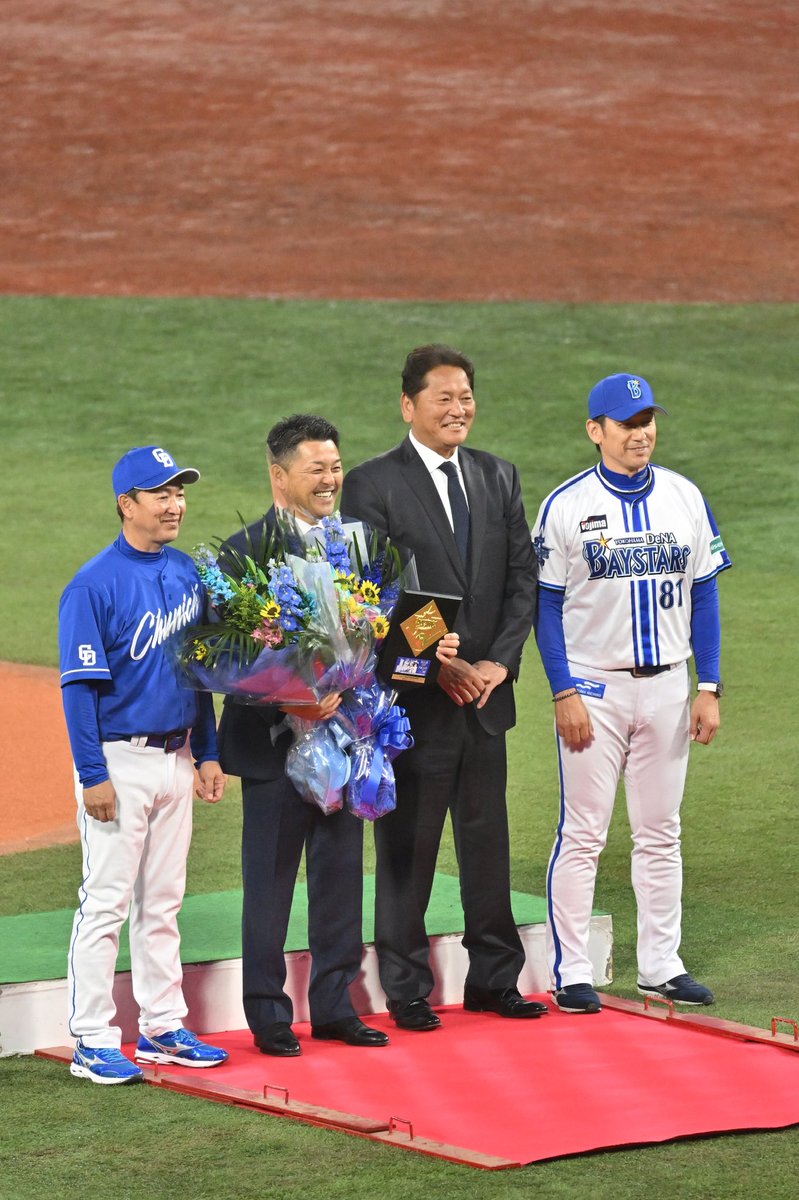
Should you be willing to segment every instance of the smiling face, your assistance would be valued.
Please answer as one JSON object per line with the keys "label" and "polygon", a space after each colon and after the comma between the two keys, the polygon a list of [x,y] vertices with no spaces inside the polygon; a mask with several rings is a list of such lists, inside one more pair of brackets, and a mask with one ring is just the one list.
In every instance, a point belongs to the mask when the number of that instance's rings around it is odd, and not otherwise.
{"label": "smiling face", "polygon": [[126,493],[119,496],[117,501],[123,518],[123,533],[127,542],[136,549],[146,552],[157,552],[166,544],[174,541],[178,535],[186,510],[186,503],[183,483],[174,482],[152,490],[140,490],[131,495]]}
{"label": "smiling face", "polygon": [[586,426],[589,438],[599,447],[603,463],[612,471],[632,476],[647,466],[654,450],[657,430],[654,409],[645,409],[623,422],[618,422],[607,416],[601,422],[589,419]]}
{"label": "smiling face", "polygon": [[277,506],[312,524],[334,513],[343,478],[343,468],[338,448],[333,441],[306,440],[299,443],[289,457],[282,463],[274,462],[270,468],[275,502]]}
{"label": "smiling face", "polygon": [[451,457],[455,449],[466,440],[475,416],[476,404],[466,373],[462,368],[453,366],[439,366],[430,370],[425,377],[425,387],[413,397],[402,394],[401,405],[403,418],[419,442],[447,458]]}

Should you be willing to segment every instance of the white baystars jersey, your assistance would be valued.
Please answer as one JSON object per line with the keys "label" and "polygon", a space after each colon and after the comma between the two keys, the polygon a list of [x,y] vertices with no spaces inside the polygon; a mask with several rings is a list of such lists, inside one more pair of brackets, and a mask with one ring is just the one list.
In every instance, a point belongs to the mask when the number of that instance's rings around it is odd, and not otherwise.
{"label": "white baystars jersey", "polygon": [[563,626],[568,660],[604,669],[620,669],[647,665],[658,666],[684,661],[690,656],[691,586],[711,578],[731,564],[712,515],[698,487],[680,475],[652,464],[650,486],[629,495],[615,490],[601,475],[597,466],[565,482],[545,499],[539,512],[532,539],[540,567],[539,586],[564,593]]}

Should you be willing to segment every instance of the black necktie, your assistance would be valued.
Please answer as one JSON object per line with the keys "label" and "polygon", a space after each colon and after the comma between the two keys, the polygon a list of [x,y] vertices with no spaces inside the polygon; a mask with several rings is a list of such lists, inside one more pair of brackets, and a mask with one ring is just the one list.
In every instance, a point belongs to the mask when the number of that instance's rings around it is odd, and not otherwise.
{"label": "black necktie", "polygon": [[452,462],[441,463],[439,468],[447,477],[448,494],[453,520],[454,537],[464,565],[467,561],[469,542],[470,520],[469,510],[464,492],[459,480],[457,470]]}

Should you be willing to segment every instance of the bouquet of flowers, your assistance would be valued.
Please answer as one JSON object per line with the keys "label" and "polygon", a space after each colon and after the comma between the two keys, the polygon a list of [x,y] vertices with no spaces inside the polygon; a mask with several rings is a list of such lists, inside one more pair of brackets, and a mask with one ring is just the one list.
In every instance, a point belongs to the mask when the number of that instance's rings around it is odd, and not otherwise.
{"label": "bouquet of flowers", "polygon": [[343,693],[342,703],[331,721],[304,721],[295,715],[286,718],[296,736],[287,758],[287,773],[301,796],[329,813],[343,806],[344,798],[355,813],[370,820],[395,806],[392,757],[413,744],[404,712],[394,704],[396,693],[385,691],[375,677],[377,650],[386,635],[401,586],[415,586],[415,567],[396,547],[372,534],[367,548],[354,537],[349,540],[338,514],[321,521],[323,537],[309,547],[286,517],[256,551],[241,553],[224,544],[216,554],[200,545],[193,556],[210,601],[209,622],[189,628],[177,652],[184,679],[191,687],[227,694],[244,703],[295,707],[314,704],[331,692]]}
{"label": "bouquet of flowers", "polygon": [[192,554],[210,602],[209,622],[189,628],[177,652],[185,682],[197,688],[231,695],[248,704],[315,704],[321,696],[357,684],[368,672],[367,664],[389,629],[389,617],[406,576],[415,570],[412,560],[404,566],[397,548],[372,536],[370,558],[366,561],[357,541],[354,545],[358,574],[354,573],[344,528],[338,515],[323,520],[324,542],[307,547],[289,518],[283,517],[258,549],[248,544],[249,553],[242,553],[225,543],[215,553],[203,544]]}

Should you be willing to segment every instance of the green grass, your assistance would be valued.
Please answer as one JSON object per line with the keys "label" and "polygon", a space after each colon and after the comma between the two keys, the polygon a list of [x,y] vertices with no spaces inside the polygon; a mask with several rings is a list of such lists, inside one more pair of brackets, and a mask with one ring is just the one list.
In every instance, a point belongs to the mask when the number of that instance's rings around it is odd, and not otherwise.
{"label": "green grass", "polygon": [[723,1137],[581,1157],[509,1171],[489,1172],[425,1158],[342,1134],[142,1087],[112,1090],[75,1082],[59,1064],[16,1059],[0,1061],[4,1085],[16,1123],[12,1132],[7,1120],[0,1129],[0,1166],[5,1200],[37,1200],[53,1194],[64,1200],[149,1198],[163,1200],[184,1196],[193,1200],[269,1200],[317,1196],[332,1200],[428,1200],[433,1196],[451,1200],[505,1200],[586,1196],[593,1200],[616,1200],[628,1196],[680,1196],[690,1200],[793,1200],[799,1147],[799,1130]]}
{"label": "green grass", "polygon": [[[0,299],[0,393],[6,442],[0,493],[5,520],[7,568],[1,579],[0,657],[55,665],[57,596],[75,569],[118,531],[109,478],[114,460],[132,445],[159,442],[204,474],[191,491],[182,547],[232,531],[238,510],[251,519],[266,506],[263,436],[275,420],[295,410],[319,411],[339,424],[346,465],[386,448],[405,433],[398,414],[399,370],[407,348],[426,340],[452,340],[476,359],[478,412],[471,442],[514,459],[520,468],[530,522],[543,495],[593,458],[584,430],[584,396],[602,374],[628,368],[645,374],[670,415],[661,420],[657,460],[696,479],[710,499],[736,567],[721,578],[725,682],[722,732],[712,748],[693,747],[684,812],[685,889],[684,954],[690,969],[715,987],[719,1016],[763,1027],[774,1013],[798,1017],[799,939],[796,917],[796,851],[795,610],[797,485],[793,434],[798,395],[797,306],[655,306],[431,305],[119,300]],[[365,1144],[355,1139],[141,1089],[122,1093],[78,1086],[58,1067],[41,1062],[1,1060],[0,1083],[9,1114],[0,1131],[0,1177],[13,1200],[48,1193],[151,1197],[189,1190],[198,1197],[312,1194],[361,1198],[440,1195],[633,1197],[667,1191],[692,1197],[794,1196],[799,1132],[738,1136],[581,1158],[493,1176]],[[556,812],[555,760],[548,689],[531,642],[519,689],[520,722],[509,740],[513,884],[516,889],[541,894]],[[80,858],[74,845],[0,859],[0,913],[57,908],[74,904]],[[614,915],[615,987],[621,995],[635,995],[634,910],[629,883],[629,833],[620,801],[600,870],[596,904]],[[237,886],[240,818],[235,786],[221,807],[198,806],[188,885],[194,893]],[[451,839],[445,840],[439,869],[456,871]],[[34,803],[29,796],[7,796],[7,803]]]}
{"label": "green grass", "polygon": [[[711,497],[722,528],[741,566],[757,554],[759,587],[797,561],[785,509],[798,490],[789,452],[799,372],[797,306],[715,307],[635,307],[508,304],[420,305],[361,303],[0,298],[0,403],[3,412],[4,462],[0,490],[12,567],[0,578],[0,657],[45,664],[56,662],[55,615],[59,593],[78,566],[115,536],[118,527],[110,484],[111,465],[134,444],[161,443],[204,475],[191,492],[182,546],[232,531],[238,510],[250,517],[261,512],[266,496],[263,438],[275,420],[293,411],[319,410],[340,425],[345,466],[388,447],[405,434],[398,407],[400,365],[408,348],[426,339],[451,340],[471,353],[477,364],[478,416],[471,440],[519,463],[531,519],[541,498],[593,453],[584,433],[584,397],[599,376],[626,365],[647,375],[671,416],[662,422],[663,459],[696,479]],[[779,555],[762,562],[763,540],[779,542]]]}
{"label": "green grass", "polygon": [[[0,1130],[0,1166],[5,1200],[36,1200],[55,1193],[63,1200],[147,1198],[157,1200],[184,1196],[199,1200],[281,1200],[285,1197],[317,1196],[332,1200],[429,1200],[429,1196],[458,1200],[586,1196],[594,1200],[617,1200],[628,1195],[678,1195],[694,1200],[750,1200],[753,1195],[771,1200],[794,1200],[799,1130],[681,1142],[653,1149],[620,1151],[499,1172],[485,1172],[367,1143],[358,1138],[158,1091],[154,1088],[107,1089],[78,1084],[58,1064],[17,1059],[0,1062],[5,1087],[13,1100],[15,1131],[6,1122]],[[47,1096],[46,1116],[41,1102]]]}

